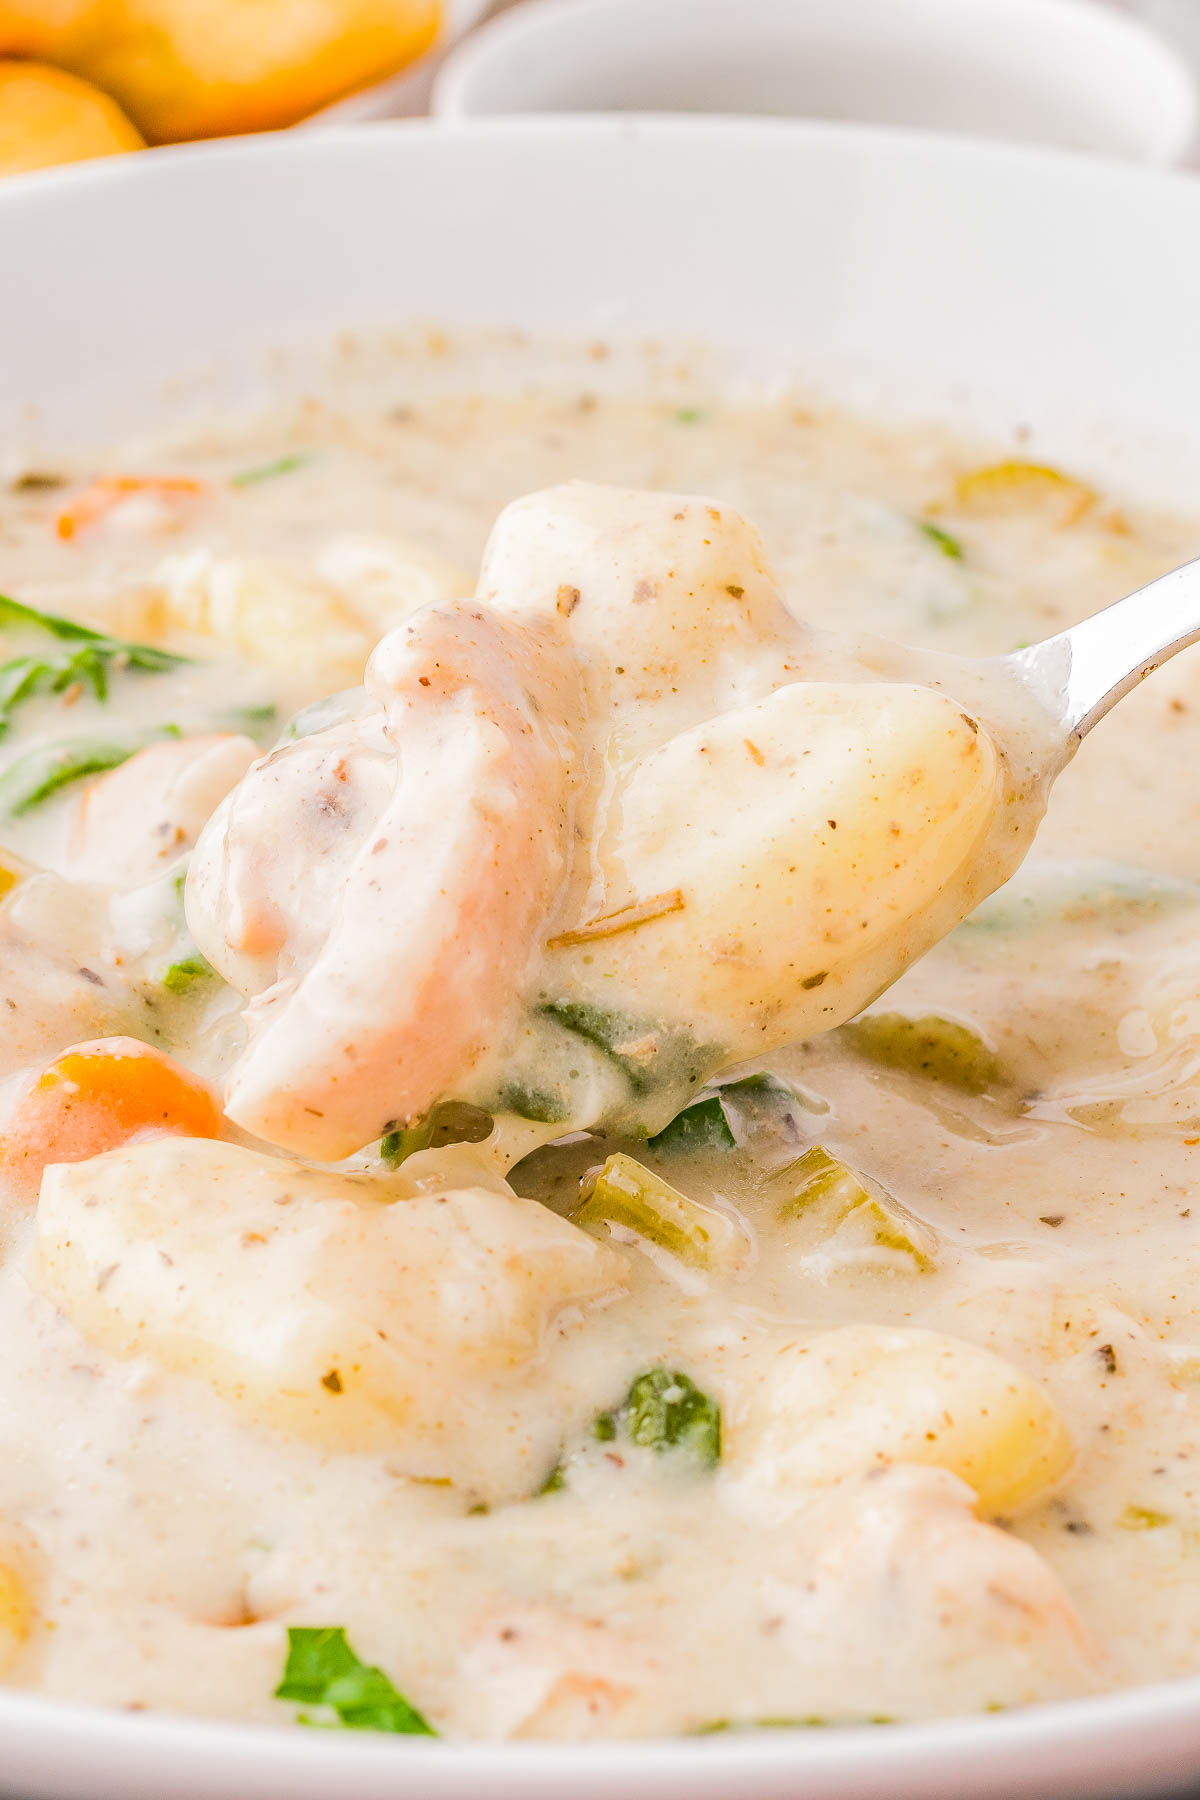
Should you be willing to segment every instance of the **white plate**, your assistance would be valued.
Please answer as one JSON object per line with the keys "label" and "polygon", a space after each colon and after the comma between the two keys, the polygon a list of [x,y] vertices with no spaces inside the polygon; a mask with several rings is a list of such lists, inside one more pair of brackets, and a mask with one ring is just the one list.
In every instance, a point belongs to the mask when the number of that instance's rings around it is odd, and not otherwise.
{"label": "white plate", "polygon": [[[779,123],[624,119],[378,127],[166,152],[10,182],[0,188],[0,442],[30,446],[176,413],[199,395],[246,394],[271,359],[347,325],[382,327],[424,317],[467,328],[503,324],[571,335],[650,333],[724,343],[739,375],[814,374],[860,401],[1034,430],[1041,450],[1146,489],[1166,470],[1183,498],[1200,465],[1200,182],[1082,158],[848,128]],[[66,1800],[573,1800],[998,1800],[1142,1795],[1200,1781],[1200,1680],[1025,1713],[871,1731],[778,1733],[650,1745],[467,1747],[87,1713],[14,1694],[0,1696],[0,1793]]]}

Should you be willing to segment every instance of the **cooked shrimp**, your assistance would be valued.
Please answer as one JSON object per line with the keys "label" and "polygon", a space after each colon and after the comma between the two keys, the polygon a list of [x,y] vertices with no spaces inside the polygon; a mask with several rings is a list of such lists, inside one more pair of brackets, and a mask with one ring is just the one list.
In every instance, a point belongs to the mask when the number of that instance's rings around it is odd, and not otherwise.
{"label": "cooked shrimp", "polygon": [[251,996],[249,1046],[231,1073],[226,1110],[242,1126],[304,1155],[340,1159],[451,1091],[503,1036],[567,869],[575,744],[565,722],[580,712],[575,673],[557,634],[497,619],[471,602],[431,607],[383,639],[368,665],[365,687],[375,707],[362,717],[277,751],[254,768],[212,820],[197,848],[187,887],[188,922],[205,956]]}

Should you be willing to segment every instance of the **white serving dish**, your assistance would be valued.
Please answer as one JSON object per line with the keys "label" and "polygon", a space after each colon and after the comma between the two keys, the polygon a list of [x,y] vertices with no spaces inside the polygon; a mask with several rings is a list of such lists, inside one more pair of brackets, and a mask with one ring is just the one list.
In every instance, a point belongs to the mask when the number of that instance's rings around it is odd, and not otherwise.
{"label": "white serving dish", "polygon": [[446,120],[512,113],[670,111],[791,116],[915,127],[1090,150],[1163,164],[1179,162],[1198,149],[1196,73],[1170,43],[1132,17],[1094,0],[852,0],[592,0],[526,0],[475,30],[449,53],[433,83],[432,111]]}
{"label": "white serving dish", "polygon": [[[762,122],[623,119],[384,126],[164,152],[14,181],[0,186],[0,231],[6,279],[0,287],[0,441],[13,452],[165,417],[225,394],[242,404],[294,367],[290,355],[346,326],[385,327],[420,318],[461,329],[507,324],[581,339],[645,334],[725,345],[729,380],[777,379],[790,370],[866,404],[1032,432],[1037,450],[1127,485],[1152,489],[1165,471],[1192,505],[1200,462],[1200,182],[1086,158],[858,129]],[[776,1733],[655,1744],[481,1747],[110,1715],[0,1692],[0,1795],[35,1800],[573,1800],[1059,1800],[1161,1794],[1200,1784],[1200,1679],[1068,1705],[889,1730]]]}

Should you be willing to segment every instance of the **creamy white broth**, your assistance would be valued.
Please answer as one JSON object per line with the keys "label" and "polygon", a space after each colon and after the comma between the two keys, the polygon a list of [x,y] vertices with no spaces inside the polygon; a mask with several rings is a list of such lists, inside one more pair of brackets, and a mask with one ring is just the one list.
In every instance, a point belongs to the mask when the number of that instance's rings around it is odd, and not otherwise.
{"label": "creamy white broth", "polygon": [[[256,1202],[241,1151],[162,1137],[49,1177],[40,1228],[15,1192],[5,1204],[0,1557],[26,1596],[5,1679],[60,1695],[287,1722],[297,1707],[275,1699],[290,1625],[336,1625],[447,1735],[635,1735],[782,1719],[904,1718],[1022,1704],[1195,1669],[1194,1383],[1200,1378],[1189,1191],[1200,1113],[1190,1094],[1195,909],[1189,792],[1169,776],[1195,734],[1187,657],[1123,707],[1061,778],[1026,870],[873,1009],[949,1017],[982,1035],[997,1070],[980,1093],[871,1059],[840,1033],[770,1055],[768,1067],[800,1093],[741,1148],[690,1155],[612,1139],[542,1149],[513,1174],[518,1193],[550,1204],[538,1254],[479,1152],[428,1150],[389,1174],[368,1153],[349,1197],[270,1163]],[[1087,612],[1195,549],[1194,529],[1098,500],[1066,523],[1075,500],[1042,482],[964,505],[955,479],[1006,454],[774,406],[727,413],[565,396],[429,401],[401,420],[313,414],[107,465],[163,468],[210,482],[297,453],[312,460],[251,485],[181,499],[138,494],[68,542],[53,527],[75,489],[10,493],[3,509],[5,592],[222,665],[120,677],[105,705],[81,697],[90,728],[166,723],[212,731],[229,704],[294,709],[350,680],[383,627],[418,601],[466,592],[494,514],[513,497],[568,476],[716,495],[758,524],[790,607],[806,620],[965,654],[1006,650]],[[216,981],[164,994],[161,974],[191,948],[169,895],[69,883],[75,797],[27,814],[11,847],[55,872],[17,885],[5,906],[9,1107],[45,1061],[78,1040],[121,1032],[159,1043],[218,1082],[239,1050],[238,996]],[[741,1247],[725,1266],[699,1270],[604,1224],[572,1225],[581,1174],[622,1150],[731,1222]],[[353,1384],[331,1392],[339,1306],[366,1332],[409,1310],[418,1401],[391,1443],[355,1432]],[[720,1467],[593,1433],[646,1369],[681,1371],[722,1409]],[[420,1286],[392,1284],[378,1238],[395,1209],[479,1185],[477,1259],[426,1260]],[[965,1366],[958,1434],[922,1416],[920,1398],[952,1378],[889,1359],[922,1353],[923,1339],[821,1340],[853,1323],[937,1332],[1006,1360]],[[915,1215],[788,1206],[787,1162],[817,1144]],[[487,1261],[488,1234],[543,1271],[544,1295],[517,1293]],[[61,726],[49,699],[16,714],[5,758]],[[336,1207],[361,1208],[362,1252],[320,1251]],[[1000,1450],[970,1430],[980,1397],[1015,1433]],[[273,659],[228,664],[203,626]],[[255,1303],[277,1328],[250,1378]],[[289,1236],[252,1241],[286,1192]],[[298,592],[313,642],[271,611]],[[927,509],[965,554],[955,558],[919,527]],[[53,1267],[67,1238],[77,1247],[67,1277]],[[871,1389],[902,1397],[880,1418]],[[281,1410],[290,1369],[302,1397]],[[183,1273],[164,1286],[160,1251]],[[454,1309],[428,1295],[449,1280]],[[215,1253],[223,1290],[204,1286]]]}

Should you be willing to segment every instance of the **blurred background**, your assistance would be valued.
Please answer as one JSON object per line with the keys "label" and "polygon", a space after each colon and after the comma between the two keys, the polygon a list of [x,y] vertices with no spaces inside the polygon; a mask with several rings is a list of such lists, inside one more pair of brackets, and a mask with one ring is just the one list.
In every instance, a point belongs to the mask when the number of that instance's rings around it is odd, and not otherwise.
{"label": "blurred background", "polygon": [[1200,0],[0,0],[0,175],[191,140],[434,112],[450,121],[480,113],[562,110],[701,110],[854,119],[1048,143],[1162,164],[1200,167]]}

